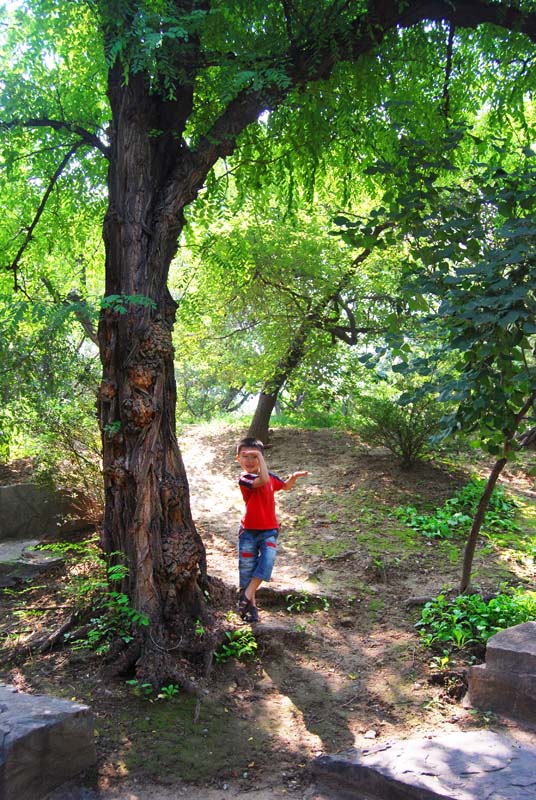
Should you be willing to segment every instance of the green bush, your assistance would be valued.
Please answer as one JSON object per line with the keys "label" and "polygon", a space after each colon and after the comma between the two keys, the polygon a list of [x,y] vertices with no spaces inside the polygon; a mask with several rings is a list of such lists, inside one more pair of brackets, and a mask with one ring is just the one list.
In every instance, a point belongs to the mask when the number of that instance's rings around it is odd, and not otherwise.
{"label": "green bush", "polygon": [[404,467],[410,467],[429,452],[429,441],[432,436],[438,434],[440,427],[440,420],[444,412],[434,398],[425,397],[403,405],[395,399],[365,396],[360,399],[358,410],[359,416],[355,427],[360,436],[370,444],[387,448],[399,459]]}
{"label": "green bush", "polygon": [[469,645],[484,645],[490,637],[499,631],[518,624],[536,619],[536,592],[504,587],[502,593],[487,601],[480,594],[461,595],[450,601],[442,593],[424,606],[420,619],[416,624],[424,644],[429,647],[439,643],[449,645],[461,649]]}
{"label": "green bush", "polygon": [[87,632],[80,638],[73,638],[68,632],[64,635],[72,649],[93,649],[98,654],[105,654],[116,639],[121,639],[126,643],[132,641],[136,627],[147,626],[149,621],[146,615],[131,607],[128,596],[116,588],[128,574],[128,568],[121,563],[113,564],[109,560],[121,555],[115,552],[105,556],[98,544],[98,537],[94,536],[84,541],[77,543],[64,542],[48,543],[41,548],[71,558],[67,579],[63,583],[63,592],[73,603],[79,613],[91,615]]}
{"label": "green bush", "polygon": [[[395,516],[409,527],[416,529],[426,537],[446,539],[466,534],[470,527],[486,484],[485,480],[472,477],[466,486],[462,487],[456,494],[431,514],[419,513],[415,507],[411,505],[395,509]],[[496,486],[492,493],[484,520],[483,528],[485,532],[491,533],[505,530],[516,531],[520,528],[514,520],[517,506],[514,499],[509,497],[502,486]]]}

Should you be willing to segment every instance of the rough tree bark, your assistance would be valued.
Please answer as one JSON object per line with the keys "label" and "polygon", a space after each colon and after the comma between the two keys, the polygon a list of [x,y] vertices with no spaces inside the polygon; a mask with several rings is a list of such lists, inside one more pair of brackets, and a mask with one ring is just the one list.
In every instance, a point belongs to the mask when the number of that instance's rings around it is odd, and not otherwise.
{"label": "rough tree bark", "polygon": [[168,273],[183,223],[182,208],[192,199],[197,175],[181,180],[181,151],[172,137],[183,128],[191,98],[187,94],[172,104],[150,94],[143,75],[133,76],[125,86],[120,68],[110,72],[109,89],[112,117],[109,176],[109,204],[103,231],[106,253],[106,297],[118,296],[100,314],[99,337],[103,374],[98,403],[102,439],[105,488],[105,513],[101,538],[107,553],[121,553],[129,569],[124,586],[134,608],[148,616],[150,625],[139,630],[139,647],[131,648],[132,659],[137,658],[137,674],[159,685],[163,676],[186,681],[174,648],[188,652],[195,620],[206,617],[200,581],[206,577],[205,552],[191,515],[187,479],[176,436],[175,415],[176,393],[171,335],[177,307],[167,288]]}

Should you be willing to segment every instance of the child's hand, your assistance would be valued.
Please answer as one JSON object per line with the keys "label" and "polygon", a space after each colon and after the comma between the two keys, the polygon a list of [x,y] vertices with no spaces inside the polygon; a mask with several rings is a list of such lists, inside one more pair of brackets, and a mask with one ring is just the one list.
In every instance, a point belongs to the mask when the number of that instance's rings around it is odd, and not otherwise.
{"label": "child's hand", "polygon": [[298,478],[306,476],[311,474],[309,471],[302,470],[294,472],[290,475],[288,479],[284,483],[283,489],[287,490],[292,489],[296,482]]}

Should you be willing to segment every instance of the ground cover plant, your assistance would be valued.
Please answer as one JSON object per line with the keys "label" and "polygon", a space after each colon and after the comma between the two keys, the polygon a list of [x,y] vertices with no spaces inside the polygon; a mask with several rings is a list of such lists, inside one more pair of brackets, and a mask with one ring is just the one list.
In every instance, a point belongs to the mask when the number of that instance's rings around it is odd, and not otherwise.
{"label": "ground cover plant", "polygon": [[487,599],[478,594],[461,595],[455,598],[448,598],[442,594],[425,604],[420,620],[415,625],[419,629],[423,643],[427,646],[446,644],[460,649],[469,646],[479,646],[482,652],[488,639],[501,630],[526,622],[536,620],[536,592],[519,588],[515,589],[507,586],[496,596]]}
{"label": "ground cover plant", "polygon": [[[429,606],[430,634],[457,627],[449,599],[455,595],[461,555],[457,539],[427,538],[395,517],[394,508],[412,503],[420,508],[438,508],[466,486],[472,473],[486,474],[487,460],[452,456],[447,467],[432,461],[407,471],[390,455],[339,429],[309,430],[275,427],[267,457],[272,468],[283,474],[295,468],[296,454],[312,474],[302,490],[281,497],[280,551],[273,582],[258,594],[262,622],[253,633],[257,647],[248,644],[249,628],[236,626],[233,591],[221,602],[213,598],[217,614],[228,631],[214,648],[236,641],[250,651],[243,657],[216,658],[197,698],[168,681],[156,688],[127,673],[112,680],[105,672],[105,659],[89,647],[72,648],[67,640],[40,652],[28,644],[45,638],[66,620],[84,595],[84,581],[103,578],[82,556],[89,545],[81,543],[51,577],[0,593],[2,654],[0,678],[28,691],[48,692],[90,703],[96,716],[98,768],[86,785],[116,787],[137,779],[134,791],[150,793],[161,781],[185,791],[184,780],[207,792],[228,785],[226,797],[264,786],[267,798],[308,786],[307,762],[317,754],[370,744],[365,735],[372,730],[380,743],[396,737],[488,726],[503,729],[509,722],[464,709],[445,684],[433,678],[439,670],[460,673],[482,653],[439,638],[429,647],[418,626],[423,604],[443,595],[445,600]],[[243,504],[237,492],[233,450],[240,429],[216,423],[182,430],[180,440],[188,470],[196,525],[207,547],[209,572],[232,587],[236,587],[236,528]],[[488,632],[515,618],[508,614],[533,585],[536,506],[532,479],[522,465],[507,469],[503,488],[516,502],[516,529],[479,540],[475,573],[479,594],[462,614],[468,618],[478,613]],[[508,598],[489,607],[481,597],[499,594]],[[68,574],[79,581],[77,594],[66,592]],[[194,635],[205,639],[209,633],[198,618]],[[423,595],[419,606],[406,602]],[[505,593],[504,582],[516,589]],[[466,633],[466,643],[477,634]]]}
{"label": "ground cover plant", "polygon": [[[414,505],[400,506],[395,511],[395,516],[410,527],[418,531],[425,537],[447,539],[468,533],[486,484],[485,480],[472,476],[466,485],[462,487],[450,498],[430,513],[419,513]],[[503,486],[497,486],[492,493],[484,519],[482,534],[492,534],[501,531],[520,531],[515,519],[517,505],[514,497],[508,494]]]}

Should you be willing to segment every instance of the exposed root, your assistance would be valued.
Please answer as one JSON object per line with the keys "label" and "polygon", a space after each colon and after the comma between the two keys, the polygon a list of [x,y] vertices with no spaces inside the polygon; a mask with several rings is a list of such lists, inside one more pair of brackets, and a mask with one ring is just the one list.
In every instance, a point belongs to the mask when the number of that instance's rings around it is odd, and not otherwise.
{"label": "exposed root", "polygon": [[[26,656],[32,651],[36,651],[40,653],[45,653],[59,646],[64,643],[65,634],[71,631],[81,620],[81,616],[78,612],[74,612],[60,625],[51,632],[44,635],[38,634],[13,650],[13,657]],[[80,638],[86,633],[89,627],[87,624],[74,631],[71,638]]]}

